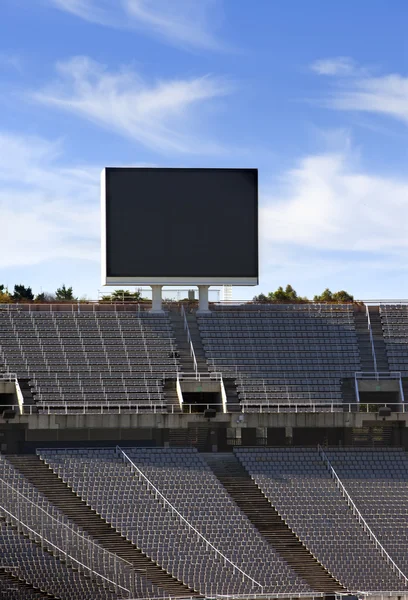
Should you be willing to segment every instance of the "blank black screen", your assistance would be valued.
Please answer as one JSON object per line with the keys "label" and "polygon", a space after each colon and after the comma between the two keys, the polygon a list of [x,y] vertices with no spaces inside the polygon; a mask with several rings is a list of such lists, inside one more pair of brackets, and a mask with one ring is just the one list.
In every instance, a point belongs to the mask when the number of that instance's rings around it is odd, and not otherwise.
{"label": "blank black screen", "polygon": [[107,277],[189,277],[238,277],[258,277],[258,193],[256,169],[172,169],[150,168],[106,168],[106,231]]}

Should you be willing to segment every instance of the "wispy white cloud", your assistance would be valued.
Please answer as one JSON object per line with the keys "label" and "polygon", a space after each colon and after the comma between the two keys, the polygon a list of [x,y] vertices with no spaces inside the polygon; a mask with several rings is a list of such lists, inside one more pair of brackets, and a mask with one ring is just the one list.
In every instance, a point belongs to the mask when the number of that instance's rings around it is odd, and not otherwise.
{"label": "wispy white cloud", "polygon": [[199,154],[210,154],[222,152],[222,148],[215,142],[208,141],[205,135],[200,135],[202,104],[231,92],[231,87],[225,80],[209,76],[184,80],[159,81],[148,85],[140,76],[128,69],[113,73],[109,72],[101,65],[86,57],[77,57],[67,62],[58,64],[57,69],[60,76],[59,80],[33,96],[38,102],[70,112],[129,138],[160,152],[185,152]]}
{"label": "wispy white cloud", "polygon": [[213,0],[70,0],[48,0],[51,4],[58,8],[88,21],[106,26],[128,29],[136,29],[158,37],[169,43],[187,47],[220,50],[224,48],[224,44],[215,37],[211,23],[217,10],[217,3]]}
{"label": "wispy white cloud", "polygon": [[99,208],[98,203],[99,175],[100,169],[89,167],[69,167],[61,165],[61,145],[57,142],[51,142],[40,138],[28,137],[0,131],[0,154],[2,158],[0,165],[0,221],[2,225],[2,243],[4,251],[0,253],[0,268],[20,267],[26,265],[34,265],[50,260],[67,259],[99,261]]}
{"label": "wispy white cloud", "polygon": [[404,122],[408,125],[408,78],[397,74],[392,74],[381,77],[375,77],[351,80],[345,88],[334,91],[328,101],[328,105],[333,108],[343,110],[360,111],[387,115]]}
{"label": "wispy white cloud", "polygon": [[403,297],[408,293],[408,286],[400,275],[408,265],[408,177],[391,177],[368,172],[360,166],[359,154],[348,141],[337,152],[331,151],[302,157],[295,166],[269,185],[261,194],[260,221],[262,279],[262,291],[274,290],[279,285],[290,283],[302,294],[313,295],[328,286],[336,289],[345,288],[362,298]]}
{"label": "wispy white cloud", "polygon": [[23,67],[23,62],[21,57],[19,54],[11,52],[0,52],[0,70],[5,69],[10,69],[15,70],[21,72]]}
{"label": "wispy white cloud", "polygon": [[318,250],[376,253],[381,252],[403,253],[408,259],[408,238],[407,234],[408,210],[408,178],[403,179],[391,178],[365,172],[358,168],[358,159],[351,149],[349,152],[332,153],[307,156],[301,159],[296,167],[285,174],[281,182],[279,194],[269,195],[261,213],[261,221],[265,238],[278,243],[290,243]]}
{"label": "wispy white cloud", "polygon": [[356,63],[352,58],[343,56],[333,58],[321,59],[314,62],[310,65],[310,69],[320,75],[333,76],[349,76],[355,74],[358,70]]}
{"label": "wispy white cloud", "polygon": [[354,111],[387,115],[408,124],[408,77],[404,77],[399,74],[390,74],[379,76],[374,76],[366,69],[357,65],[352,59],[343,57],[338,59],[329,59],[317,61],[311,65],[312,70],[319,74],[335,76],[334,83],[329,92],[321,103],[327,107],[339,110]]}

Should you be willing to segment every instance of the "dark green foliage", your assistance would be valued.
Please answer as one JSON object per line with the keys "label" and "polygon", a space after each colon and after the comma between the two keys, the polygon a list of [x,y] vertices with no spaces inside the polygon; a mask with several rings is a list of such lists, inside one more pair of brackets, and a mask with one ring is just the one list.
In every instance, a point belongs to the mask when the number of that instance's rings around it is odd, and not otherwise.
{"label": "dark green foliage", "polygon": [[64,283],[61,287],[56,290],[55,297],[56,295],[56,300],[61,301],[72,301],[77,299],[73,296],[73,289],[72,287],[66,288],[66,287]]}
{"label": "dark green foliage", "polygon": [[25,287],[24,285],[20,284],[16,284],[14,287],[14,291],[12,295],[12,298],[16,301],[32,301],[34,298],[31,287]]}

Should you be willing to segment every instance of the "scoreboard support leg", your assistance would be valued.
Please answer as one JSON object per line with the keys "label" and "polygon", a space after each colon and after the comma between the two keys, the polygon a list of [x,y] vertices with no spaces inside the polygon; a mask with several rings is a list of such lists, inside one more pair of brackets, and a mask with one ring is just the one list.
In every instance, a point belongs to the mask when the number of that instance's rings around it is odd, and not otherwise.
{"label": "scoreboard support leg", "polygon": [[210,286],[208,285],[198,285],[199,293],[199,302],[198,313],[209,313],[208,298],[208,291]]}
{"label": "scoreboard support leg", "polygon": [[150,312],[155,313],[163,313],[162,304],[162,285],[153,285],[151,286],[152,290],[152,308]]}

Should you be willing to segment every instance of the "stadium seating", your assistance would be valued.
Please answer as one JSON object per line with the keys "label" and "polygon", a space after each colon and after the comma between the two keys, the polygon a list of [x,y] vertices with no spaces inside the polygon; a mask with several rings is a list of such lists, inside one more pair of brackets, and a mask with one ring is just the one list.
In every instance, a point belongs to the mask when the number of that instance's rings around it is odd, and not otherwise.
{"label": "stadium seating", "polygon": [[392,371],[399,371],[403,377],[408,376],[408,305],[380,305],[380,315],[383,328],[383,332],[389,364]]}
{"label": "stadium seating", "polygon": [[[204,594],[245,594],[266,591],[283,592],[308,591],[308,587],[275,555],[251,528],[246,519],[238,515],[236,507],[219,491],[219,487],[200,461],[200,470],[214,482],[214,491],[228,509],[224,517],[240,528],[239,532],[251,536],[251,544],[244,559],[245,549],[242,543],[234,550],[232,542],[221,541],[220,533],[206,525],[203,530],[212,538],[205,541],[189,526],[181,520],[134,475],[129,466],[112,450],[40,450],[40,454],[69,486],[119,531],[168,572],[194,589]],[[222,544],[220,550],[231,551],[231,558],[227,556],[236,567],[238,561],[260,577],[266,563],[258,556],[251,568],[252,546],[262,550],[271,561],[269,567],[271,571],[269,576],[263,571],[265,587],[261,589],[230,564],[222,559],[207,543],[212,541]],[[205,513],[196,514],[194,522],[197,526],[201,519],[208,519],[209,506]],[[191,489],[185,491],[193,505],[196,498]],[[117,497],[121,499],[120,503],[116,502]],[[185,454],[180,454],[182,461]],[[213,509],[210,517],[214,517]]]}
{"label": "stadium seating", "polygon": [[322,564],[349,590],[377,591],[382,590],[403,590],[405,586],[388,564],[360,525],[337,488],[317,450],[313,449],[243,449],[236,449],[237,456],[260,488],[288,525]]}
{"label": "stadium seating", "polygon": [[[99,578],[95,576],[101,586],[105,585],[103,577],[125,589],[129,589],[129,581],[132,585],[132,591],[136,590],[140,597],[156,597],[161,595],[157,589],[135,573],[129,564],[103,549],[97,544],[82,530],[73,523],[59,510],[54,506],[20,473],[14,468],[6,458],[0,455],[0,495],[1,501],[0,514],[7,522],[9,518],[5,510],[9,512],[25,524],[24,531],[30,538],[37,541],[42,537],[57,548],[68,550],[71,557],[89,569],[103,576]],[[59,555],[58,551],[50,547],[52,553]]]}
{"label": "stadium seating", "polygon": [[[272,546],[266,542],[232,500],[222,485],[200,455],[194,449],[146,449],[128,449],[126,453],[175,508],[217,548],[245,572],[259,582],[268,590],[278,590],[282,592],[307,591],[307,587],[291,570],[273,550]],[[255,555],[257,560],[252,560]]]}
{"label": "stadium seating", "polygon": [[87,410],[110,406],[120,405],[123,411],[131,411],[156,408],[166,410],[162,383],[166,376],[175,376],[178,366],[174,351],[174,343],[168,317],[134,312],[80,311],[76,309],[53,311],[9,310],[0,312],[0,345],[2,357],[7,370],[32,381],[39,410],[65,411],[64,405],[68,405],[71,410],[87,406]]}
{"label": "stadium seating", "polygon": [[355,372],[361,370],[359,351],[355,329],[353,309],[352,305],[328,305],[307,304],[303,305],[255,305],[233,310],[224,308],[215,310],[208,316],[199,316],[198,321],[210,371],[220,371],[224,376],[236,378],[241,403],[247,410],[271,407],[274,411],[279,404],[281,410],[294,404],[306,407],[311,404],[320,404],[323,411],[325,405],[342,404],[341,382],[344,377],[354,377]]}
{"label": "stadium seating", "polygon": [[22,580],[28,582],[40,590],[46,591],[63,600],[113,600],[119,597],[115,592],[106,589],[96,582],[66,564],[42,548],[40,544],[30,540],[4,519],[0,517],[0,536],[1,558],[6,570],[8,565],[12,572]]}
{"label": "stadium seating", "polygon": [[400,449],[388,448],[371,450],[366,448],[355,449],[349,448],[342,450],[327,449],[326,454],[332,466],[376,537],[404,573],[408,573],[408,557],[407,553],[408,535],[408,459],[406,453]]}

